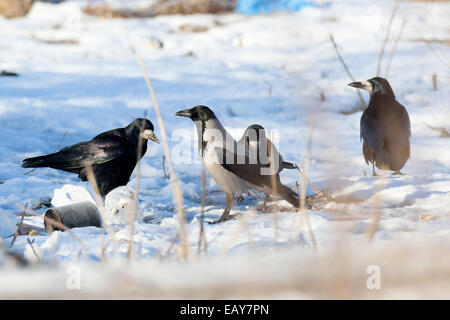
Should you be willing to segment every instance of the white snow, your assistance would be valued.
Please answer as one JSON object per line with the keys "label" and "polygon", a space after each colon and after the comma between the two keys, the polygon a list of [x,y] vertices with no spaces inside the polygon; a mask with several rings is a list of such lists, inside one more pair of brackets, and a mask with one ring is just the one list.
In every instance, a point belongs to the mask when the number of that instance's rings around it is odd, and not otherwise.
{"label": "white snow", "polygon": [[[327,286],[352,283],[349,288],[365,287],[367,264],[381,264],[391,288],[378,294],[384,297],[448,297],[449,278],[430,276],[448,270],[449,258],[443,258],[450,236],[450,139],[442,138],[427,126],[449,126],[449,60],[450,2],[402,1],[392,26],[380,73],[385,74],[393,42],[406,18],[407,23],[391,64],[388,78],[399,102],[407,108],[412,123],[411,158],[403,170],[406,176],[371,178],[371,168],[364,163],[359,136],[360,112],[345,116],[339,111],[355,108],[359,99],[329,40],[331,32],[355,79],[364,81],[375,76],[378,58],[393,5],[392,1],[335,0],[324,6],[308,7],[300,11],[248,17],[235,14],[219,15],[161,16],[150,19],[103,19],[85,15],[79,7],[84,1],[71,1],[56,5],[36,3],[28,17],[10,20],[0,18],[0,69],[18,72],[20,77],[0,77],[0,182],[0,236],[8,247],[23,205],[47,197],[59,204],[67,200],[58,190],[70,185],[92,189],[75,175],[48,168],[39,168],[28,174],[20,165],[23,158],[54,152],[56,148],[87,140],[101,132],[126,125],[134,118],[145,115],[155,124],[155,134],[161,136],[145,81],[132,47],[143,57],[153,83],[162,112],[177,173],[183,190],[187,221],[188,263],[178,262],[181,245],[171,183],[163,173],[163,146],[149,142],[147,153],[141,161],[140,205],[146,222],[136,222],[133,240],[134,267],[126,272],[122,264],[128,253],[129,229],[123,228],[111,235],[96,227],[78,228],[68,232],[17,237],[13,249],[32,261],[41,261],[35,269],[0,268],[0,297],[41,297],[38,292],[47,291],[49,296],[72,296],[66,287],[67,265],[82,263],[87,288],[79,296],[113,296],[128,277],[137,290],[125,289],[122,295],[160,297],[327,297],[322,286],[311,288],[311,281],[322,279]],[[241,213],[240,219],[216,225],[204,224],[208,253],[197,255],[201,212],[201,165],[197,152],[196,133],[191,120],[173,116],[176,111],[201,104],[210,106],[229,132],[238,140],[249,125],[257,123],[269,130],[278,130],[279,141],[274,141],[286,161],[297,162],[303,169],[308,151],[309,125],[313,121],[310,179],[338,199],[308,213],[318,253],[300,213],[290,212],[288,203],[280,202],[281,211],[276,215],[257,211],[262,201],[247,197],[243,203],[237,203],[231,213]],[[204,217],[208,222],[221,216],[225,202],[223,194],[211,178],[207,176],[207,196]],[[281,175],[282,182],[293,188],[300,179],[298,172],[284,170]],[[43,228],[42,216],[26,216],[24,223]],[[331,273],[320,279],[335,263],[343,268],[335,272],[343,282],[333,282]],[[205,32],[180,32],[182,25],[205,26]],[[368,240],[375,216],[380,219],[372,240]],[[358,288],[352,297],[371,297],[371,293]],[[343,251],[351,258],[341,264],[335,261]],[[406,282],[410,279],[430,277],[429,282]],[[127,186],[136,188],[136,173]],[[437,90],[433,91],[433,74],[437,76]],[[122,282],[109,282],[120,273]],[[267,290],[280,282],[280,291]],[[162,48],[154,45],[155,38],[163,43]],[[43,215],[46,208],[34,210]],[[314,192],[309,185],[307,195]],[[108,266],[98,263],[104,259]]]}

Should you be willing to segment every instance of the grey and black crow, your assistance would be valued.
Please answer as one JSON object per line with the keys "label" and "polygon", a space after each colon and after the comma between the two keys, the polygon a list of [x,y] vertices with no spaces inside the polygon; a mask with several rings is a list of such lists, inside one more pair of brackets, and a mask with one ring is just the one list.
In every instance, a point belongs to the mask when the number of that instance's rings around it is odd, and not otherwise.
{"label": "grey and black crow", "polygon": [[[271,140],[267,138],[266,131],[261,125],[253,124],[247,128],[238,143],[244,147],[246,152],[256,158],[258,163],[271,168],[271,173],[276,174],[274,178],[278,181],[280,180],[279,173],[284,169],[299,169],[296,164],[284,161],[281,155]],[[265,210],[267,201],[270,199],[270,195],[266,194],[261,210]]]}
{"label": "grey and black crow", "polygon": [[347,84],[353,87],[367,90],[370,94],[370,99],[369,104],[362,115],[360,123],[360,138],[363,142],[363,152],[365,160],[367,164],[372,163],[373,176],[377,175],[375,171],[375,166],[381,170],[391,170],[396,174],[403,174],[399,171],[403,168],[410,156],[410,141],[411,133],[409,116],[407,110],[397,101],[394,93],[389,83],[386,79],[380,77],[376,77],[363,82],[354,82]]}
{"label": "grey and black crow", "polygon": [[[88,181],[88,176],[87,167],[91,167],[101,196],[105,197],[108,192],[119,186],[126,185],[137,163],[145,153],[147,149],[147,139],[159,143],[158,139],[154,133],[154,125],[147,119],[140,118],[135,120],[125,127],[107,131],[98,135],[89,141],[79,143],[66,147],[55,153],[37,157],[29,158],[23,160],[22,167],[29,168],[48,167],[78,174],[79,178],[83,181]],[[142,147],[138,160],[139,146],[139,139],[142,139]]]}
{"label": "grey and black crow", "polygon": [[239,197],[251,190],[256,190],[273,196],[280,197],[287,201],[293,206],[298,207],[299,205],[298,195],[291,189],[280,182],[277,171],[273,172],[271,168],[258,162],[254,156],[245,151],[244,147],[236,142],[232,136],[226,131],[211,109],[205,106],[197,106],[190,109],[183,110],[176,113],[177,116],[182,116],[187,117],[194,121],[197,129],[199,144],[198,148],[204,167],[217,183],[226,193],[226,206],[222,215],[216,222],[226,221],[232,218],[230,211],[235,197]]}
{"label": "grey and black crow", "polygon": [[267,138],[266,131],[262,126],[257,124],[253,124],[247,128],[240,140],[237,142],[244,147],[246,152],[256,157],[259,163],[270,166],[279,173],[284,169],[298,169],[297,165],[289,162],[284,161],[282,157],[279,153],[277,149],[270,139]]}

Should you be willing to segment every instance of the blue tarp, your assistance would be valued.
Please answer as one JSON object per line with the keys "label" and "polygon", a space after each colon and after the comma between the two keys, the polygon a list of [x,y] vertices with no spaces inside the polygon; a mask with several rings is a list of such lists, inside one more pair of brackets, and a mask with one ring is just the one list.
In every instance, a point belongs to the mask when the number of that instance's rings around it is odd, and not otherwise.
{"label": "blue tarp", "polygon": [[307,6],[313,6],[315,5],[312,1],[298,0],[238,0],[237,7],[237,12],[244,14],[253,15],[263,13],[267,13],[284,10],[287,11],[297,11]]}

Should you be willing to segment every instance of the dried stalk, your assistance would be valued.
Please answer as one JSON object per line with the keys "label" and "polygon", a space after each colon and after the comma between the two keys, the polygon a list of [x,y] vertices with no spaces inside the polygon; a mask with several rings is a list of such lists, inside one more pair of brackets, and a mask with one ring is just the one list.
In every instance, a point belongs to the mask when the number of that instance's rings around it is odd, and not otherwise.
{"label": "dried stalk", "polygon": [[[201,179],[202,186],[201,207],[200,219],[199,221],[200,227],[200,231],[198,243],[198,253],[200,253],[202,248],[206,255],[207,253],[207,245],[206,236],[204,230],[204,213],[206,201],[206,177],[205,172],[206,171],[202,170]],[[203,247],[201,246],[202,244],[203,242]]]}
{"label": "dried stalk", "polygon": [[[313,183],[301,169],[297,166],[298,171],[299,171],[302,176],[317,192],[321,194],[326,198],[330,200],[336,200],[331,196],[330,196],[325,193]],[[309,160],[310,162],[310,157]]]}
{"label": "dried stalk", "polygon": [[398,5],[396,4],[395,4],[392,11],[388,24],[385,37],[382,45],[378,59],[378,62],[376,76],[378,76],[380,75],[382,59],[383,59],[384,51],[389,38],[391,26],[396,13],[398,9]]}
{"label": "dried stalk", "polygon": [[174,238],[171,242],[169,246],[169,247],[166,252],[162,258],[167,258],[169,255],[173,247],[174,247],[180,236],[180,235],[181,234],[177,233]]}
{"label": "dried stalk", "polygon": [[307,188],[306,177],[309,172],[310,162],[310,158],[312,146],[313,128],[313,118],[311,118],[310,125],[309,137],[308,142],[308,150],[307,157],[305,163],[305,175],[303,175],[301,179],[300,206],[300,229],[302,225],[302,220],[304,217],[308,231],[312,244],[314,251],[318,250],[317,249],[315,237],[310,224],[309,218],[308,211],[305,205],[306,203],[306,186]]}
{"label": "dried stalk", "polygon": [[[347,65],[341,55],[339,51],[336,43],[332,34],[330,34],[330,40],[332,43],[336,52],[336,53],[346,72],[352,81],[354,82],[356,81],[352,74],[351,73]],[[360,99],[362,108],[360,108],[361,110],[365,109],[366,105],[366,104],[359,89],[357,89],[357,93]]]}
{"label": "dried stalk", "polygon": [[170,178],[173,186],[173,194],[177,209],[179,219],[180,229],[180,235],[182,242],[182,255],[183,259],[187,259],[188,253],[188,249],[187,234],[185,228],[185,216],[184,211],[183,196],[179,180],[175,172],[170,152],[165,126],[161,114],[158,102],[146,68],[143,60],[141,56],[136,52],[135,53],[141,68],[144,74],[148,89],[152,98],[153,104],[160,129],[162,139],[166,158],[168,163],[169,171]]}
{"label": "dried stalk", "polygon": [[22,226],[26,211],[27,211],[28,202],[27,202],[24,207],[23,212],[22,212],[20,221],[18,225],[18,227],[11,242],[10,247],[11,248],[12,248],[16,239],[20,232],[20,230]]}
{"label": "dried stalk", "polygon": [[39,262],[41,259],[38,255],[34,248],[33,244],[34,244],[35,239],[34,238],[31,242],[30,238],[27,238],[27,241],[31,248],[33,253]]}
{"label": "dried stalk", "polygon": [[391,52],[389,58],[385,73],[385,78],[388,78],[388,75],[391,63],[396,49],[398,43],[400,39],[407,22],[406,18],[403,22],[402,26],[396,38]]}
{"label": "dried stalk", "polygon": [[166,159],[164,155],[163,154],[162,160],[162,164],[164,176],[168,181],[170,178],[170,177],[166,172],[165,163]]}
{"label": "dried stalk", "polygon": [[[94,199],[98,208],[103,221],[105,221],[104,212],[105,208],[104,206],[103,199],[98,188],[97,180],[96,179],[91,165],[86,165],[85,167],[87,179],[91,186],[94,191]],[[102,223],[102,225],[106,230],[110,237],[110,241],[113,242],[113,250],[116,255],[117,253],[117,247],[114,240],[115,238],[115,232],[113,228],[106,223]],[[102,242],[101,255],[103,258],[106,251],[104,238]]]}
{"label": "dried stalk", "polygon": [[[132,210],[132,215],[129,222],[130,224],[130,237],[128,241],[128,252],[127,257],[129,263],[131,261],[133,245],[133,241],[135,229],[135,222],[137,214],[139,203],[140,181],[141,176],[140,173],[140,159],[142,154],[142,150],[143,138],[139,137],[138,142],[137,167],[136,170],[136,188],[135,193],[136,191],[134,202],[134,210]],[[145,128],[145,121],[143,121],[139,129],[141,135]],[[146,111],[143,117],[146,118]]]}

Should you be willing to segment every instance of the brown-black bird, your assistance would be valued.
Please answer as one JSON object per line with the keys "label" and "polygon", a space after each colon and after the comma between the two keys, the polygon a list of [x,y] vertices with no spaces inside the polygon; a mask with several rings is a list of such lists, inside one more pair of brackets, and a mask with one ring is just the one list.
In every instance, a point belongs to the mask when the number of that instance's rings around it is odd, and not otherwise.
{"label": "brown-black bird", "polygon": [[[147,149],[147,141],[150,140],[159,143],[158,139],[154,133],[154,127],[150,120],[142,118],[138,118],[125,127],[107,131],[98,135],[89,141],[79,143],[66,147],[55,153],[37,157],[29,158],[23,160],[22,167],[29,168],[48,167],[77,174],[82,181],[88,181],[88,168],[91,168],[98,187],[98,191],[104,198],[108,192],[119,186],[126,185],[137,163],[145,153]],[[139,139],[142,139],[141,150],[139,153]]]}
{"label": "brown-black bird", "polygon": [[[272,142],[267,136],[265,129],[261,125],[253,124],[247,128],[238,143],[244,147],[245,151],[257,159],[257,162],[268,168],[269,172],[275,175],[274,178],[278,181],[280,181],[279,173],[284,169],[298,169],[297,165],[293,163],[285,161]],[[263,211],[266,207],[266,203],[270,197],[267,193],[261,208]]]}
{"label": "brown-black bird", "polygon": [[271,173],[269,168],[260,163],[239,144],[234,139],[224,128],[211,109],[205,106],[197,106],[190,109],[182,110],[176,113],[176,115],[190,118],[195,124],[197,129],[199,145],[198,148],[203,165],[216,182],[226,192],[226,207],[221,216],[216,222],[226,221],[232,218],[230,211],[235,197],[239,197],[251,190],[256,190],[277,197],[281,197],[295,207],[299,206],[298,195],[288,187],[284,185],[277,179],[278,173],[277,171]]}
{"label": "brown-black bird", "polygon": [[251,154],[256,157],[261,164],[266,165],[272,167],[274,171],[280,172],[284,169],[298,169],[297,165],[293,163],[289,162],[283,160],[283,157],[279,153],[276,147],[271,140],[267,138],[266,132],[263,126],[257,124],[253,124],[247,128],[238,143],[244,147],[247,153]]}
{"label": "brown-black bird", "polygon": [[380,77],[376,77],[363,82],[354,82],[347,84],[353,87],[367,90],[370,94],[370,99],[368,107],[363,112],[360,123],[360,138],[363,142],[363,152],[365,160],[367,164],[372,163],[373,176],[377,175],[375,171],[375,166],[381,170],[391,170],[396,174],[402,174],[400,171],[404,166],[410,157],[410,140],[411,134],[410,121],[408,113],[404,106],[397,102],[395,95],[389,83],[386,79]]}

